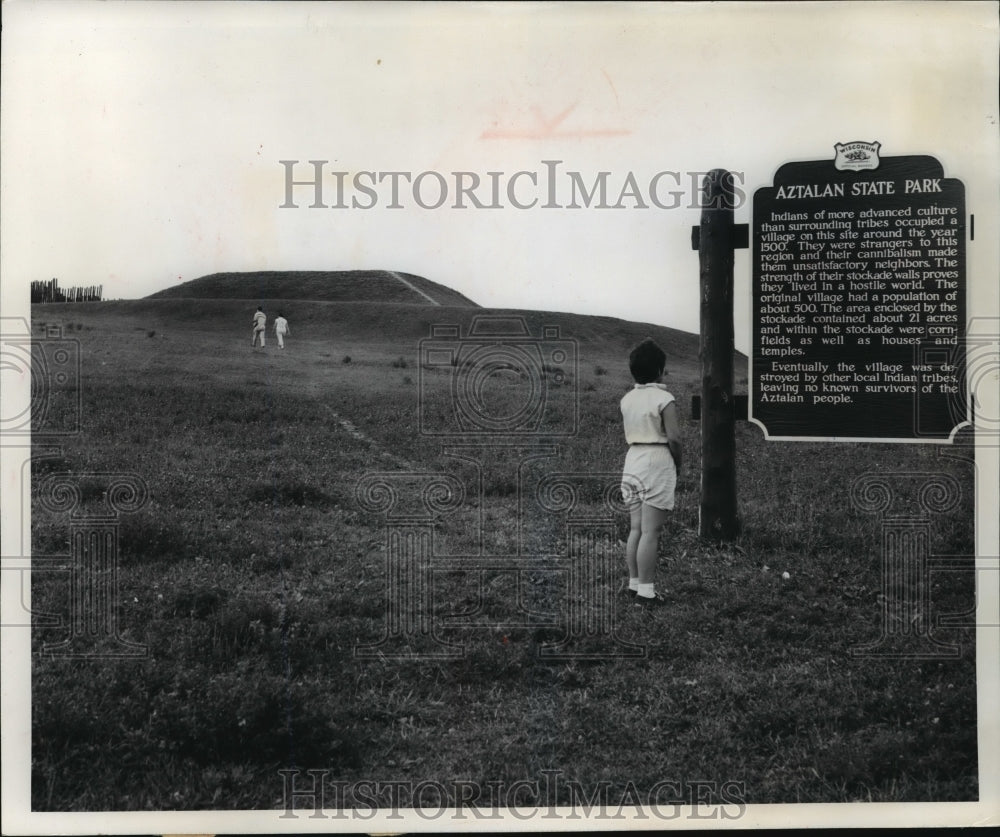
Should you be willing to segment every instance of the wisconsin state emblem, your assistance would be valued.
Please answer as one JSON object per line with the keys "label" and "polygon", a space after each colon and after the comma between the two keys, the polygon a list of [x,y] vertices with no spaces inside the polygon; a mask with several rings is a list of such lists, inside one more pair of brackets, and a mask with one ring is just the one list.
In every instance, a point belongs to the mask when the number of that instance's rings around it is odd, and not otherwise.
{"label": "wisconsin state emblem", "polygon": [[838,143],[834,145],[836,153],[834,165],[837,170],[846,170],[855,171],[876,169],[880,164],[879,156],[880,142],[871,143],[859,141],[846,143]]}

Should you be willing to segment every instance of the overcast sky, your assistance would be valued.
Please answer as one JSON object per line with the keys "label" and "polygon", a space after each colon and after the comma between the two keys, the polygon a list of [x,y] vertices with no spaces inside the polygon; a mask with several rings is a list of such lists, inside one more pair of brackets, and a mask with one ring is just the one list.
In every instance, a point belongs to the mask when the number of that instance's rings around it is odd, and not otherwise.
{"label": "overcast sky", "polygon": [[[997,229],[997,8],[995,3],[853,3],[452,5],[269,3],[37,3],[14,0],[3,3],[3,148],[2,279],[7,311],[25,303],[29,281],[57,277],[63,286],[102,284],[106,298],[134,298],[215,271],[384,268],[417,273],[452,287],[485,306],[575,311],[698,330],[698,259],[690,247],[690,227],[699,220],[690,172],[729,167],[747,197],[735,221],[750,221],[750,198],[786,160],[831,159],[835,142],[880,141],[883,155],[930,154],[942,161],[946,176],[962,179],[980,229]],[[311,160],[324,160],[324,203],[336,204],[334,171],[345,172],[344,208],[314,208],[311,187],[294,187],[297,209],[285,208],[284,160],[297,160],[295,179],[312,178]],[[559,205],[570,203],[571,171],[589,188],[605,171],[609,208],[544,208],[552,167]],[[399,175],[399,208],[391,208],[391,179],[376,183],[375,199],[350,187],[357,172],[425,174],[417,192]],[[736,260],[737,343],[747,349],[749,257],[743,250]],[[501,208],[456,207],[455,170],[479,176],[478,200]],[[971,278],[997,264],[996,243],[983,236],[969,252]],[[436,210],[441,180],[448,199]]]}

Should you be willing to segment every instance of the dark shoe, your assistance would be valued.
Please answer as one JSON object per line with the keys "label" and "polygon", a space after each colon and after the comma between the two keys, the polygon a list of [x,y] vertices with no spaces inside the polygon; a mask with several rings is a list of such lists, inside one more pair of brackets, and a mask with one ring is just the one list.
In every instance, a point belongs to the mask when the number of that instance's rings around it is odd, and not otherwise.
{"label": "dark shoe", "polygon": [[644,597],[636,594],[633,599],[633,605],[642,608],[650,608],[661,607],[667,604],[667,600],[659,593],[650,598]]}

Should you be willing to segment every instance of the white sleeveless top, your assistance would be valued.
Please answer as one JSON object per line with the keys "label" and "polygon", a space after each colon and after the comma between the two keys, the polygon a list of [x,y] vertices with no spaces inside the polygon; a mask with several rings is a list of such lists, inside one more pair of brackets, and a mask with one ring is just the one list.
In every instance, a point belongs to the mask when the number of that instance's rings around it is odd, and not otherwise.
{"label": "white sleeveless top", "polygon": [[667,444],[668,439],[663,429],[661,415],[663,410],[676,399],[666,389],[665,385],[657,383],[635,384],[633,389],[621,399],[621,410],[623,417],[625,437],[628,444]]}

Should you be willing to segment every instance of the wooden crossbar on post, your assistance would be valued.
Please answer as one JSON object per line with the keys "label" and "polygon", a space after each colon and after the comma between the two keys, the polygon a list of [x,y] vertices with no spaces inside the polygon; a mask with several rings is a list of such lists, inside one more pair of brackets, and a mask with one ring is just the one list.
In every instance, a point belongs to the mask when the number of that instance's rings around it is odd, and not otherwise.
{"label": "wooden crossbar on post", "polygon": [[691,246],[699,252],[700,282],[700,355],[702,374],[701,418],[702,456],[701,497],[699,512],[699,535],[718,541],[734,540],[740,530],[735,478],[735,417],[733,387],[734,329],[733,320],[733,277],[734,249],[748,246],[748,227],[733,223],[734,195],[732,174],[724,169],[716,169],[707,173],[703,182],[700,226],[693,229]]}

